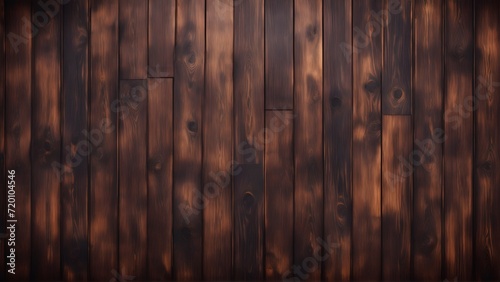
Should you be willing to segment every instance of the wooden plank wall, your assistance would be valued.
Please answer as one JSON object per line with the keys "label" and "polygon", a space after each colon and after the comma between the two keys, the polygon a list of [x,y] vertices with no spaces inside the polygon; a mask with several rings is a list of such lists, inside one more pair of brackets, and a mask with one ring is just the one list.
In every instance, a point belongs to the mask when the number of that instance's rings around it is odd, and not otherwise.
{"label": "wooden plank wall", "polygon": [[[500,210],[495,206],[500,200],[500,1],[494,0],[44,0],[0,0],[0,216],[0,280],[128,281],[191,280],[446,280],[500,280]],[[8,273],[11,248],[7,226],[7,170],[16,170],[16,274]]]}

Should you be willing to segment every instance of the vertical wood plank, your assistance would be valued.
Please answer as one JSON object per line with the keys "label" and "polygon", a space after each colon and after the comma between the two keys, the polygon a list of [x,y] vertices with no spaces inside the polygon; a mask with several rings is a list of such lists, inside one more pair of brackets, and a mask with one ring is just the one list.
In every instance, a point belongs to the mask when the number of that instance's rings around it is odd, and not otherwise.
{"label": "vertical wood plank", "polygon": [[324,97],[323,101],[324,119],[324,208],[324,238],[332,237],[338,245],[330,253],[328,259],[324,261],[323,280],[350,280],[351,258],[352,210],[352,62],[352,57],[345,54],[340,48],[344,44],[352,45],[352,0],[337,1],[323,0],[324,40]]}
{"label": "vertical wood plank", "polygon": [[203,237],[202,215],[204,204],[202,194],[201,178],[202,168],[202,101],[204,92],[205,30],[205,1],[191,0],[177,1],[176,35],[177,34],[175,67],[176,81],[174,85],[174,181],[173,208],[174,262],[174,280],[202,280],[203,251],[202,247]]}
{"label": "vertical wood plank", "polygon": [[147,274],[147,205],[148,201],[147,186],[147,173],[146,169],[147,145],[146,135],[147,125],[147,99],[148,91],[147,80],[120,80],[120,106],[128,114],[120,116],[118,133],[119,169],[119,262],[120,273],[134,276],[138,279],[145,279]]}
{"label": "vertical wood plank", "polygon": [[500,199],[500,175],[498,171],[500,160],[500,131],[498,124],[500,117],[500,103],[498,94],[500,83],[500,2],[483,0],[474,2],[476,6],[475,61],[475,76],[477,109],[475,119],[475,188],[476,192],[475,201],[475,222],[476,230],[475,255],[476,279],[487,280],[500,280],[500,245],[495,241],[500,235],[500,217],[497,204]]}
{"label": "vertical wood plank", "polygon": [[[294,245],[294,264],[302,266],[306,276],[313,280],[319,280],[321,276],[321,263],[318,259],[318,255],[322,252],[319,241],[323,236],[323,153],[322,132],[323,114],[322,109],[323,93],[322,20],[322,0],[295,0],[294,28],[295,74],[295,112],[298,116],[295,120],[294,148],[295,154],[295,202]],[[308,263],[311,257],[316,261],[318,265]]]}
{"label": "vertical wood plank", "polygon": [[270,111],[266,113],[266,128],[272,132],[272,137],[266,145],[265,152],[265,235],[266,256],[265,258],[266,280],[276,281],[281,280],[292,272],[294,240],[293,242],[294,188],[294,163],[293,132],[293,111]]}
{"label": "vertical wood plank", "polygon": [[[263,158],[264,98],[264,0],[254,1],[234,1],[234,8],[234,132],[234,160],[240,164],[255,164],[260,165],[260,170],[256,169],[248,171],[244,168],[243,175],[235,175],[234,189],[235,215],[234,242],[234,279],[260,280],[264,278],[264,197],[263,168],[264,162]],[[248,177],[250,182],[245,182]]]}
{"label": "vertical wood plank", "polygon": [[293,27],[294,23],[293,12],[293,0],[265,0],[265,88],[266,98],[265,105],[266,109],[293,109],[294,62],[293,45],[294,34]]}
{"label": "vertical wood plank", "polygon": [[473,171],[472,167],[473,157],[473,119],[471,111],[473,94],[473,2],[466,0],[448,0],[446,3],[445,32],[445,86],[444,117],[446,142],[443,149],[444,167],[444,267],[444,278],[450,280],[456,279],[461,280],[471,280],[473,260],[472,199]]}
{"label": "vertical wood plank", "polygon": [[410,266],[411,248],[412,176],[406,174],[405,168],[400,160],[401,157],[405,158],[411,154],[413,142],[412,137],[412,121],[411,116],[406,116],[384,115],[382,121],[382,172],[383,176],[382,181],[382,279],[391,281],[398,280],[410,280],[411,264]]}
{"label": "vertical wood plank", "polygon": [[119,3],[119,52],[120,56],[119,60],[120,68],[120,79],[143,79],[147,78],[148,48],[147,46],[148,42],[148,1],[142,0],[121,0]]}
{"label": "vertical wood plank", "polygon": [[31,254],[33,262],[30,275],[42,280],[60,280],[60,179],[52,168],[52,163],[60,161],[61,136],[60,109],[61,77],[60,71],[61,65],[61,14],[56,14],[49,22],[48,16],[37,2],[33,7],[32,22],[41,22],[43,17],[48,21],[33,38],[33,51],[34,67],[33,86],[32,131],[33,137],[31,154],[33,166],[32,173],[32,236],[32,250]]}
{"label": "vertical wood plank", "polygon": [[63,174],[61,192],[61,245],[62,279],[70,281],[88,279],[88,197],[88,157],[91,151],[90,146],[92,146],[83,134],[88,130],[88,54],[89,32],[89,4],[88,0],[68,2],[64,7],[63,16],[63,89],[62,95],[63,99],[62,126],[62,162],[68,169],[67,173]]}
{"label": "vertical wood plank", "polygon": [[149,279],[156,280],[169,280],[172,276],[172,183],[173,127],[173,79],[148,79],[148,86],[148,203],[147,224],[148,248],[147,252],[148,258],[148,267]]}
{"label": "vertical wood plank", "polygon": [[381,113],[382,29],[371,11],[382,11],[382,3],[378,1],[363,0],[353,2],[353,28],[357,33],[353,40],[353,46],[358,49],[353,54],[353,173],[353,198],[352,271],[353,279],[366,280],[377,280],[381,278],[381,152]]}
{"label": "vertical wood plank", "polygon": [[[6,184],[7,178],[5,163],[5,108],[5,91],[6,87],[5,56],[6,53],[5,46],[5,1],[1,1],[0,4],[0,184],[0,192],[2,196],[0,199],[0,220],[2,221],[0,224],[0,233],[5,234],[7,229],[6,227],[7,197],[7,190],[8,188]],[[8,246],[7,243],[7,238],[2,238],[0,242],[0,279],[6,281],[6,250]]]}
{"label": "vertical wood plank", "polygon": [[[115,103],[118,99],[118,0],[91,0],[91,46],[90,77],[91,81],[90,92],[90,133],[94,136],[91,141],[95,147],[91,153],[90,162],[90,246],[89,254],[90,260],[90,279],[97,280],[109,280],[112,275],[112,271],[118,269],[118,200],[117,177],[117,137],[116,133],[118,108]],[[124,276],[128,273],[120,273]]]}
{"label": "vertical wood plank", "polygon": [[175,0],[149,0],[148,34],[148,53],[149,67],[154,69],[156,73],[148,73],[149,77],[174,77],[174,59],[175,37]]}
{"label": "vertical wood plank", "polygon": [[414,13],[414,76],[413,80],[414,106],[414,143],[412,155],[408,156],[407,165],[409,162],[414,178],[414,214],[413,229],[414,237],[413,256],[414,280],[441,280],[442,242],[442,224],[441,211],[443,176],[442,141],[444,134],[442,118],[443,98],[443,76],[442,35],[443,23],[442,3],[438,1],[431,1],[415,0]]}

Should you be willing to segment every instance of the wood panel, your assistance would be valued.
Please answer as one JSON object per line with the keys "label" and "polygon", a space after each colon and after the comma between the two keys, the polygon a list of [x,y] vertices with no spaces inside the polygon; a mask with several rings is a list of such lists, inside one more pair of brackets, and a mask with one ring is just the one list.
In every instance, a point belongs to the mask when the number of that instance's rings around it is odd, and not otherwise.
{"label": "wood panel", "polygon": [[52,162],[59,162],[61,158],[61,129],[60,125],[61,77],[61,14],[56,14],[49,22],[48,16],[39,4],[33,4],[32,22],[42,23],[48,21],[33,38],[33,59],[34,69],[33,78],[32,131],[33,137],[31,155],[33,168],[32,173],[32,242],[31,257],[34,262],[31,269],[31,275],[44,280],[55,280],[60,279],[60,205],[61,201],[60,194],[61,183],[59,176],[53,172]]}
{"label": "wood panel", "polygon": [[443,149],[444,169],[444,238],[444,277],[449,280],[453,279],[472,280],[473,249],[472,216],[473,171],[472,167],[473,151],[473,119],[471,111],[473,106],[473,50],[473,1],[466,1],[448,0],[446,4],[445,33],[445,94],[444,109],[445,135],[447,139]]}
{"label": "wood panel", "polygon": [[500,132],[497,122],[500,118],[500,103],[498,99],[498,86],[500,86],[500,53],[499,49],[500,41],[500,6],[498,1],[475,1],[475,9],[476,13],[475,22],[475,92],[477,107],[475,118],[475,154],[474,158],[475,194],[475,255],[476,279],[487,280],[500,280],[500,270],[498,266],[500,262],[500,246],[496,241],[500,233],[500,216],[496,204],[500,198],[500,174],[498,173],[500,145]]}
{"label": "wood panel", "polygon": [[148,37],[148,1],[138,0],[121,0],[119,6],[119,49],[120,79],[143,79],[147,78],[148,73],[147,63],[148,65]]}
{"label": "wood panel", "polygon": [[382,30],[374,18],[372,11],[382,11],[382,2],[365,0],[353,2],[353,29],[357,31],[353,38],[353,46],[358,49],[353,54],[353,126],[352,131],[353,145],[353,208],[352,259],[352,278],[359,280],[376,280],[381,278],[381,169],[381,85],[382,63]]}
{"label": "wood panel", "polygon": [[147,241],[148,245],[147,252],[148,259],[147,263],[148,267],[149,279],[156,280],[169,280],[172,276],[172,251],[173,247],[172,240],[172,210],[173,134],[173,79],[148,79],[148,114],[148,180]]}
{"label": "wood panel", "polygon": [[176,83],[174,83],[174,156],[173,214],[174,258],[173,264],[174,280],[202,280],[203,249],[202,245],[203,227],[202,223],[204,202],[202,195],[203,190],[201,185],[202,169],[202,103],[205,81],[204,73],[205,55],[205,1],[189,0],[177,2],[176,33],[176,58],[175,65]]}
{"label": "wood panel", "polygon": [[148,77],[173,77],[174,73],[174,60],[175,38],[175,0],[149,0],[148,29],[148,62],[149,67],[154,69],[156,73],[148,73]]}
{"label": "wood panel", "polygon": [[444,134],[442,113],[443,103],[443,91],[442,36],[443,22],[442,24],[443,9],[442,4],[436,1],[428,1],[416,0],[414,8],[414,67],[413,82],[414,104],[414,144],[412,154],[407,161],[410,165],[414,178],[414,184],[413,257],[414,279],[436,280],[441,279],[442,245],[442,225],[441,210],[443,183],[442,139]]}
{"label": "wood panel", "polygon": [[117,114],[122,115],[117,106],[118,94],[118,0],[91,0],[90,4],[91,8],[90,15],[91,20],[90,49],[90,115],[89,128],[96,147],[92,152],[90,158],[90,226],[89,235],[90,239],[89,260],[90,279],[97,280],[108,280],[118,268],[118,218],[117,141]]}
{"label": "wood panel", "polygon": [[352,83],[352,57],[341,51],[340,46],[352,46],[352,1],[335,1],[323,0],[324,50],[324,97],[323,101],[324,121],[323,127],[324,161],[324,238],[331,236],[337,245],[328,254],[328,259],[324,261],[323,280],[349,280],[351,272],[352,197]]}
{"label": "wood panel", "polygon": [[265,105],[266,109],[293,109],[294,73],[294,4],[293,0],[265,0],[265,87],[266,97]]}

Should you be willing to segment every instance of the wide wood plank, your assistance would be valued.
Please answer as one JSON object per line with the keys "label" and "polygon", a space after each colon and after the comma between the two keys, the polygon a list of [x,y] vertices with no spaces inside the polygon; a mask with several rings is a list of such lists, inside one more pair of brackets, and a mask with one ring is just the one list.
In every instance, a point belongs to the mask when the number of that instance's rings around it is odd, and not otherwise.
{"label": "wide wood plank", "polygon": [[411,155],[402,160],[409,168],[414,177],[414,193],[413,247],[412,254],[414,280],[441,280],[442,244],[442,225],[441,212],[443,177],[442,138],[444,134],[442,109],[443,105],[443,93],[442,18],[443,14],[442,5],[439,1],[433,1],[415,0],[414,11],[415,18],[413,27],[414,37],[414,72],[413,76],[414,110],[414,150]]}
{"label": "wide wood plank", "polygon": [[87,139],[83,132],[88,132],[88,61],[89,27],[89,0],[68,2],[64,7],[63,16],[63,89],[62,95],[63,99],[62,126],[62,162],[67,169],[62,179],[61,196],[61,247],[62,275],[64,280],[88,280],[88,173],[88,157],[91,151],[92,143]]}
{"label": "wide wood plank", "polygon": [[148,50],[148,38],[148,1],[140,0],[121,0],[119,6],[119,50],[120,58],[119,62],[120,66],[120,79],[143,79],[147,78]]}
{"label": "wide wood plank", "polygon": [[382,1],[374,1],[364,0],[353,2],[353,29],[359,30],[353,38],[353,46],[357,48],[357,52],[353,52],[353,186],[353,198],[352,273],[353,279],[364,280],[377,280],[381,278],[381,152],[381,85],[382,63],[382,37],[380,25],[374,18],[372,11],[382,11]]}
{"label": "wide wood plank", "polygon": [[[90,96],[90,124],[89,128],[96,147],[92,152],[90,158],[90,246],[89,250],[90,266],[90,279],[97,280],[109,280],[113,276],[112,271],[118,271],[118,200],[117,177],[117,113],[122,116],[117,107],[118,93],[118,0],[91,0],[91,27]],[[128,273],[120,273],[124,276]]]}
{"label": "wide wood plank", "polygon": [[174,60],[175,38],[175,0],[149,0],[148,33],[148,53],[149,67],[154,69],[156,73],[148,73],[149,77],[174,77]]}
{"label": "wide wood plank", "polygon": [[204,201],[202,195],[203,191],[201,182],[202,172],[202,101],[204,92],[205,30],[205,1],[191,0],[177,1],[176,35],[176,55],[175,68],[176,80],[174,86],[174,149],[173,221],[174,259],[173,271],[175,280],[202,280],[203,251],[202,247],[203,237],[203,215]]}
{"label": "wide wood plank", "polygon": [[[60,280],[60,196],[61,180],[58,174],[53,172],[52,163],[61,161],[61,136],[60,132],[61,126],[60,117],[61,71],[61,13],[54,16],[48,23],[41,28],[33,39],[33,55],[34,73],[33,77],[32,132],[33,136],[31,154],[33,167],[31,176],[32,184],[32,233],[33,239],[32,244],[31,257],[34,262],[31,269],[31,275],[42,280]],[[36,15],[46,13],[38,4],[33,4],[33,21],[41,21],[42,17]]]}
{"label": "wide wood plank", "polygon": [[352,197],[352,77],[352,56],[345,57],[345,53],[339,48],[343,44],[352,45],[352,0],[337,1],[323,0],[324,40],[324,50],[333,50],[324,53],[324,96],[323,100],[324,120],[323,128],[324,136],[324,238],[332,237],[338,245],[332,249],[328,259],[324,261],[323,280],[349,280],[351,272]]}
{"label": "wide wood plank", "polygon": [[[295,120],[294,144],[295,158],[295,177],[294,256],[294,264],[303,266],[306,276],[313,280],[319,280],[321,276],[321,263],[317,256],[322,253],[320,240],[323,236],[323,152],[322,127],[323,122],[322,111],[323,92],[322,23],[322,0],[295,0],[294,31],[295,87],[294,91],[295,99],[295,112],[297,116]],[[312,256],[316,263],[308,262]]]}
{"label": "wide wood plank", "polygon": [[172,240],[172,210],[173,132],[173,79],[148,79],[148,126],[148,201],[147,224],[148,248],[147,252],[148,260],[148,275],[150,280],[169,280],[172,276],[172,251],[173,247]]}
{"label": "wide wood plank", "polygon": [[265,85],[266,97],[265,105],[266,109],[293,109],[294,69],[294,62],[293,45],[294,35],[293,0],[265,0]]}
{"label": "wide wood plank", "polygon": [[473,5],[471,0],[448,0],[446,4],[445,33],[445,88],[444,115],[446,143],[443,150],[444,166],[444,256],[444,279],[472,280],[473,254],[473,212],[472,208],[473,200],[473,117],[471,112],[474,106],[472,102],[473,96]]}
{"label": "wide wood plank", "polygon": [[498,124],[500,117],[500,103],[499,99],[500,73],[500,2],[492,0],[475,1],[476,14],[475,21],[475,93],[477,105],[475,120],[475,154],[474,159],[475,193],[475,254],[474,258],[476,272],[475,279],[488,280],[500,280],[500,245],[497,241],[500,235],[500,215],[497,204],[500,200],[500,176],[498,169],[500,162],[500,131]]}

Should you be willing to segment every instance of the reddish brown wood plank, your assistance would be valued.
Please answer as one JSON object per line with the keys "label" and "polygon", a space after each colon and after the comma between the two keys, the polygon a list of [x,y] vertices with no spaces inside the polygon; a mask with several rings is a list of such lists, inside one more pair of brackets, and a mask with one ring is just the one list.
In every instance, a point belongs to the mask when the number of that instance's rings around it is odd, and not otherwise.
{"label": "reddish brown wood plank", "polygon": [[412,133],[412,121],[411,116],[406,116],[384,115],[382,119],[382,177],[382,279],[387,281],[406,280],[410,280],[410,274],[411,268],[410,259],[411,255],[412,185],[412,176],[406,174],[406,169],[400,161],[401,157],[405,158],[410,155],[413,146]]}
{"label": "reddish brown wood plank", "polygon": [[175,0],[149,0],[148,33],[148,53],[149,67],[153,68],[157,73],[148,73],[148,77],[173,77],[174,75],[175,22]]}
{"label": "reddish brown wood plank", "polygon": [[[300,265],[305,276],[312,280],[319,280],[321,276],[321,250],[320,240],[323,236],[323,164],[322,115],[323,88],[322,27],[322,0],[295,0],[294,29],[295,88],[294,92],[295,98],[295,112],[297,116],[295,120],[294,146],[295,158],[295,178],[294,255],[294,265]],[[310,258],[314,259],[314,263],[309,262]]]}
{"label": "reddish brown wood plank", "polygon": [[[91,82],[90,89],[90,133],[93,132],[94,148],[90,157],[90,246],[89,250],[90,266],[90,279],[97,280],[108,280],[114,277],[111,271],[118,270],[118,202],[117,175],[117,140],[116,131],[117,127],[118,75],[118,0],[91,0],[90,4],[91,8],[90,16],[91,20],[90,78]],[[120,273],[124,276],[128,273]]]}
{"label": "reddish brown wood plank", "polygon": [[447,0],[446,4],[445,33],[445,86],[444,117],[446,142],[443,149],[444,169],[444,278],[450,280],[472,280],[473,253],[473,222],[472,199],[473,171],[472,167],[473,159],[473,119],[472,115],[473,81],[473,5],[471,0]]}
{"label": "reddish brown wood plank", "polygon": [[64,280],[88,280],[88,274],[88,191],[88,157],[91,151],[91,144],[86,138],[83,132],[88,130],[88,53],[89,31],[89,4],[88,0],[68,2],[64,7],[63,16],[63,80],[62,145],[63,150],[61,163],[66,165],[67,170],[62,179],[61,196],[61,251],[62,275]]}
{"label": "reddish brown wood plank", "polygon": [[[32,132],[33,136],[31,154],[33,167],[31,176],[32,184],[32,244],[31,257],[34,262],[31,269],[32,276],[42,280],[60,280],[60,192],[61,184],[59,175],[52,170],[52,162],[59,162],[61,158],[61,124],[60,119],[61,69],[61,14],[57,14],[41,28],[33,39],[33,62],[34,66],[33,83]],[[33,4],[32,21],[42,21],[42,13],[47,19],[48,16],[39,4]]]}
{"label": "reddish brown wood plank", "polygon": [[[1,1],[0,4],[0,74],[0,150],[0,192],[2,196],[0,198],[0,220],[2,221],[0,224],[0,233],[6,233],[7,195],[7,185],[5,184],[7,180],[7,173],[5,167],[5,93],[5,85],[6,81],[5,70],[5,16],[5,1]],[[5,280],[6,278],[6,250],[8,246],[6,238],[2,238],[0,242],[0,279]]]}
{"label": "reddish brown wood plank", "polygon": [[266,109],[293,109],[294,66],[293,42],[294,36],[293,0],[265,0],[265,87],[266,97],[265,105]]}
{"label": "reddish brown wood plank", "polygon": [[435,1],[416,0],[414,7],[414,69],[413,82],[414,104],[414,152],[404,160],[414,177],[414,209],[413,232],[413,271],[415,280],[441,280],[442,242],[442,223],[441,212],[443,177],[442,138],[444,134],[443,125],[443,71],[442,40],[443,18],[442,3]]}
{"label": "reddish brown wood plank", "polygon": [[352,0],[337,1],[323,0],[324,37],[324,97],[323,101],[324,119],[324,224],[324,239],[330,236],[338,245],[330,251],[328,259],[324,261],[323,280],[350,280],[351,258],[352,209],[352,59],[338,48],[344,44],[352,45]]}
{"label": "reddish brown wood plank", "polygon": [[362,35],[357,34],[353,39],[353,44],[358,50],[353,54],[353,192],[352,276],[353,279],[362,280],[377,280],[381,278],[381,145],[381,99],[382,37],[380,25],[374,18],[372,11],[378,12],[382,10],[382,2],[376,1],[363,0],[353,2],[353,29],[357,29]]}
{"label": "reddish brown wood plank", "polygon": [[173,134],[173,79],[148,79],[148,132],[148,203],[147,226],[148,230],[147,234],[148,238],[148,273],[149,279],[156,280],[169,280],[172,276],[172,184]]}
{"label": "reddish brown wood plank", "polygon": [[498,126],[500,115],[499,87],[500,81],[500,2],[484,0],[475,2],[475,90],[477,109],[475,119],[475,166],[474,170],[475,178],[475,238],[475,257],[476,279],[485,280],[500,280],[500,245],[497,241],[500,235],[500,215],[497,204],[500,199],[500,176],[498,168],[500,163],[500,130]]}
{"label": "reddish brown wood plank", "polygon": [[266,114],[266,127],[270,135],[265,150],[265,244],[266,250],[265,263],[266,279],[274,281],[281,280],[292,272],[293,258],[293,228],[294,200],[293,196],[294,188],[293,119],[293,111],[268,111]]}
{"label": "reddish brown wood plank", "polygon": [[202,195],[203,191],[201,182],[202,164],[202,102],[204,90],[205,32],[205,1],[191,0],[177,1],[176,34],[176,58],[175,67],[176,81],[174,85],[174,167],[173,204],[173,222],[174,250],[173,271],[175,280],[202,280],[203,251],[202,246],[203,237],[203,213],[204,204]]}
{"label": "reddish brown wood plank", "polygon": [[147,78],[148,48],[147,43],[148,45],[148,1],[140,0],[121,0],[119,3],[119,50],[120,58],[119,62],[120,66],[120,79],[143,79]]}

